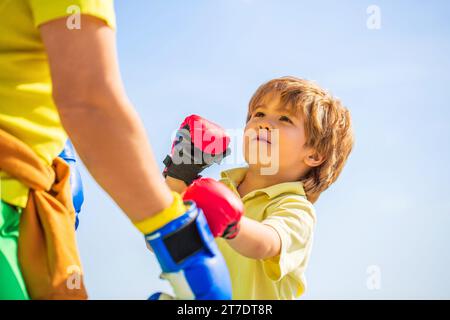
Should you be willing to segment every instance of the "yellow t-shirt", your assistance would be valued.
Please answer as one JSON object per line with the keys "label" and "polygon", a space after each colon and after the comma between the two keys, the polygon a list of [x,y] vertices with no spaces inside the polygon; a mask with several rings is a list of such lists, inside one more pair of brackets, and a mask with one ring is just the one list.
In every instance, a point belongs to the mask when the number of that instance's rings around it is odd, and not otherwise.
{"label": "yellow t-shirt", "polygon": [[[309,258],[313,240],[313,232],[316,220],[314,208],[307,199],[301,182],[287,182],[256,190],[249,193],[242,198],[246,217],[261,222],[274,228],[280,236],[281,242],[281,252],[279,256],[265,260],[259,260],[246,258],[235,251],[228,245],[224,239],[217,239],[216,241],[229,269],[232,285],[232,299],[238,299],[273,300],[277,299],[288,300],[298,298],[306,289],[306,282],[304,274]],[[246,174],[247,168],[236,168],[221,173],[221,181],[238,195],[237,187]]]}
{"label": "yellow t-shirt", "polygon": [[[62,151],[67,136],[60,122],[58,113],[53,101],[51,80],[47,56],[40,35],[38,27],[45,22],[74,14],[77,11],[82,14],[95,16],[103,20],[111,27],[115,29],[115,18],[113,0],[0,0],[0,128],[10,133],[31,147],[46,164],[50,165],[55,157]],[[2,200],[13,205],[24,207],[27,201],[28,190],[23,184],[0,171],[0,195]]]}

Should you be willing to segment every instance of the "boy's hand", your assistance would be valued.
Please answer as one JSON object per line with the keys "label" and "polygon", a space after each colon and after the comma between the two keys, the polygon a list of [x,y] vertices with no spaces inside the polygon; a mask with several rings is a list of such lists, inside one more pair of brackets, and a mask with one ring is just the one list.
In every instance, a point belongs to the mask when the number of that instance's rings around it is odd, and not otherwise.
{"label": "boy's hand", "polygon": [[220,126],[197,115],[191,115],[184,120],[177,132],[175,140],[172,145],[171,155],[168,155],[164,160],[165,168],[162,174],[166,177],[169,176],[184,181],[188,187],[195,179],[199,178],[199,173],[214,163],[218,163],[229,154],[230,150],[228,146],[230,142],[230,138]]}
{"label": "boy's hand", "polygon": [[207,220],[212,233],[214,237],[219,236],[228,239],[232,239],[238,234],[239,228],[239,222],[243,214],[244,209],[241,199],[222,183],[210,178],[200,178],[195,181],[188,187],[183,196],[183,200],[193,200],[203,212]]}

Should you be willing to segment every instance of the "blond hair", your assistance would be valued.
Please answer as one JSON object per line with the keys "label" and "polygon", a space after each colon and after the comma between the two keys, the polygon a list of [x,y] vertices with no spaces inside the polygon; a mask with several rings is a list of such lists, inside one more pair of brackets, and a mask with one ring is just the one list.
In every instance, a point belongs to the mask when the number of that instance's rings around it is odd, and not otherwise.
{"label": "blond hair", "polygon": [[254,94],[249,103],[247,121],[249,120],[254,109],[268,94],[279,94],[281,104],[295,114],[300,114],[304,120],[307,147],[312,147],[325,158],[319,166],[311,168],[305,176],[299,178],[303,184],[308,200],[314,203],[318,198],[320,194],[336,181],[344,166],[353,146],[354,141],[351,123],[351,118],[348,109],[343,106],[340,101],[332,96],[312,81],[291,77],[282,77],[270,81],[260,86]]}

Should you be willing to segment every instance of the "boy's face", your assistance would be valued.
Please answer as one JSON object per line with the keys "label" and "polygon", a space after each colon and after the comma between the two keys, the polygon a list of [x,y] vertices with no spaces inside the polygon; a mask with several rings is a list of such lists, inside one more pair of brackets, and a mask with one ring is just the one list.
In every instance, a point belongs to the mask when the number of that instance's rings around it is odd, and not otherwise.
{"label": "boy's face", "polygon": [[249,166],[261,169],[261,175],[286,175],[293,179],[298,179],[304,171],[308,169],[305,159],[309,154],[309,150],[305,146],[306,139],[303,119],[298,115],[293,114],[288,108],[282,108],[278,94],[270,94],[265,97],[254,109],[249,120],[246,125],[244,133],[244,157]]}

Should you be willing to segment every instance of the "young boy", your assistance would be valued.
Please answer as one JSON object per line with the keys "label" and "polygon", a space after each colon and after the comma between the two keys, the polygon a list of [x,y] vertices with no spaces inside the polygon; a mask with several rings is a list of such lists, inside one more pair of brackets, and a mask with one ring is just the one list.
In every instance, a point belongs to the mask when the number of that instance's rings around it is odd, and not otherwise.
{"label": "young boy", "polygon": [[[221,181],[240,197],[244,206],[244,215],[239,223],[239,231],[233,239],[217,239],[217,244],[226,261],[232,283],[233,299],[296,299],[306,290],[306,283],[304,274],[310,255],[316,218],[312,203],[337,179],[352,149],[353,139],[349,111],[338,101],[313,82],[293,77],[285,77],[272,80],[260,86],[250,101],[244,135],[244,156],[249,167],[228,170],[221,173]],[[171,188],[180,192],[185,189],[186,184],[170,175],[165,180]]]}

